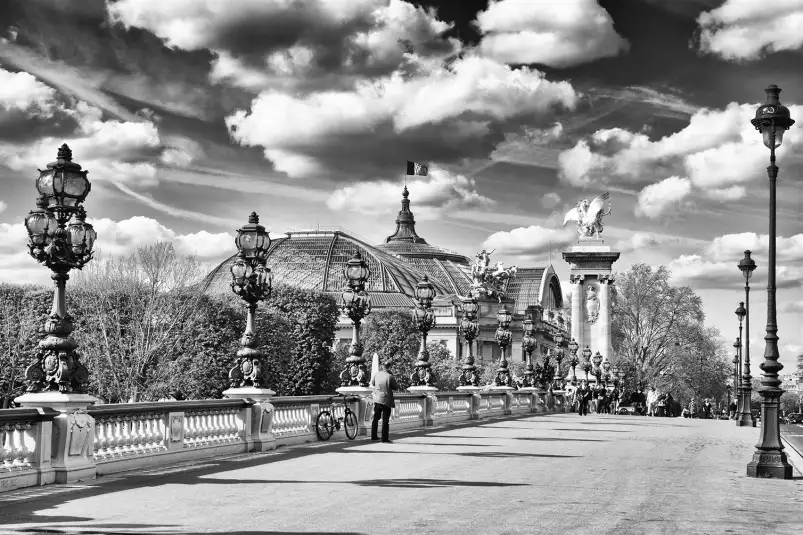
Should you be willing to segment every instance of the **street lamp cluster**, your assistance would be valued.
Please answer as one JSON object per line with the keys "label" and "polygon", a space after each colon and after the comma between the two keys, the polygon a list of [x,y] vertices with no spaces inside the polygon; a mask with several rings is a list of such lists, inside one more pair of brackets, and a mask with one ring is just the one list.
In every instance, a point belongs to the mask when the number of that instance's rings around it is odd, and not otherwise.
{"label": "street lamp cluster", "polygon": [[369,376],[366,370],[363,354],[363,346],[360,340],[360,325],[362,321],[371,311],[371,301],[370,296],[365,290],[365,286],[371,274],[370,269],[358,250],[353,258],[349,260],[343,272],[348,285],[341,294],[341,308],[343,313],[349,317],[353,324],[353,336],[349,356],[346,360],[346,368],[340,373],[341,387],[357,386],[362,387],[368,387]]}
{"label": "street lamp cluster", "polygon": [[434,387],[434,381],[429,360],[429,353],[427,349],[427,335],[429,331],[435,324],[435,316],[432,307],[432,302],[436,295],[435,286],[429,282],[428,276],[424,276],[423,280],[418,283],[415,292],[417,302],[412,314],[413,320],[421,334],[421,344],[415,364],[416,369],[410,377],[412,386],[419,386]]}
{"label": "street lamp cluster", "polygon": [[48,164],[45,170],[39,170],[40,174],[36,182],[36,187],[40,195],[36,209],[31,211],[24,221],[29,237],[29,253],[36,261],[51,269],[56,288],[51,312],[45,324],[46,337],[38,344],[37,358],[26,368],[25,379],[28,393],[55,391],[63,393],[85,393],[90,372],[81,362],[77,349],[78,345],[70,335],[73,329],[72,317],[66,312],[66,284],[71,269],[80,269],[92,259],[92,249],[97,236],[91,224],[85,223],[86,215],[82,203],[90,192],[91,185],[87,178],[88,171],[83,171],[81,165],[73,162],[71,149],[65,144],[59,148],[56,161]]}
{"label": "street lamp cluster", "polygon": [[[761,409],[761,436],[752,460],[747,466],[747,476],[792,479],[793,469],[789,463],[780,440],[779,410],[780,398],[783,392],[778,374],[784,368],[779,362],[777,315],[776,304],[776,186],[778,171],[775,151],[782,143],[784,134],[795,122],[790,116],[790,110],[781,104],[779,97],[781,89],[775,85],[771,85],[765,90],[767,101],[757,109],[755,117],[750,123],[762,134],[764,144],[770,151],[770,164],[767,169],[769,181],[769,229],[767,303],[767,319],[765,341],[764,361],[759,367],[763,371],[762,384],[758,391],[762,398]],[[742,364],[742,411],[750,411],[750,403],[749,342],[749,319],[746,328],[745,358]],[[745,278],[746,317],[749,317],[749,278],[756,265],[750,258],[750,251],[745,251],[745,257],[738,265]]]}

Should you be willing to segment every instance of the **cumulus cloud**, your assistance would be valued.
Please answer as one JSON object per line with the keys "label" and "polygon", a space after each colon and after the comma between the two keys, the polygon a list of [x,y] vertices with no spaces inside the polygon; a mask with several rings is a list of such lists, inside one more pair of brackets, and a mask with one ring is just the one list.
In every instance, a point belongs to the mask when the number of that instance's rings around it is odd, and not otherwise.
{"label": "cumulus cloud", "polygon": [[478,13],[476,23],[484,34],[479,47],[484,56],[509,64],[541,64],[557,68],[569,67],[607,57],[611,57],[629,49],[629,43],[615,32],[612,19],[607,11],[598,4],[597,0],[564,0],[560,2],[542,2],[511,0],[498,0],[492,2],[487,9]]}
{"label": "cumulus cloud", "polygon": [[767,54],[780,51],[800,49],[803,44],[803,0],[777,0],[771,3],[764,3],[751,0],[726,0],[722,5],[713,10],[701,13],[696,20],[700,28],[699,47],[702,52],[718,55],[724,59],[734,61],[758,59]]}
{"label": "cumulus cloud", "polygon": [[[474,180],[459,174],[454,174],[440,168],[430,168],[429,177],[423,177],[408,181],[408,189],[410,193],[411,208],[417,220],[438,219],[443,213],[468,208],[491,205],[494,201],[477,193]],[[327,201],[327,205],[331,210],[338,211],[347,210],[369,215],[377,215],[399,212],[401,193],[398,182],[380,181],[359,183],[338,189],[331,194]]]}
{"label": "cumulus cloud", "polygon": [[666,212],[669,207],[677,204],[688,196],[691,192],[691,183],[687,178],[674,177],[670,177],[657,183],[647,186],[640,191],[638,198],[638,203],[635,210],[635,214],[645,216],[651,219],[657,218]]}
{"label": "cumulus cloud", "polygon": [[[634,183],[650,183],[657,188],[675,186],[675,192],[685,191],[687,181],[692,187],[692,191],[700,191],[713,200],[728,201],[738,199],[746,194],[745,184],[764,174],[768,156],[761,139],[749,122],[754,116],[757,104],[742,104],[732,103],[720,110],[703,109],[691,116],[688,126],[677,132],[654,141],[645,134],[618,128],[599,130],[587,138],[579,140],[574,147],[562,152],[558,158],[559,178],[567,184],[584,187],[605,185],[618,179]],[[785,135],[783,150],[787,155],[787,164],[794,162],[794,151],[803,146],[803,131],[793,128]],[[803,106],[790,106],[794,113],[801,113]],[[671,182],[663,181],[675,177]]]}
{"label": "cumulus cloud", "polygon": [[790,301],[782,302],[779,307],[779,312],[798,313],[803,313],[803,300],[796,301]]}
{"label": "cumulus cloud", "polygon": [[[450,152],[468,156],[455,141],[455,132],[458,138],[481,139],[489,134],[491,123],[534,114],[547,114],[555,107],[574,108],[577,96],[569,83],[546,81],[542,72],[525,68],[518,71],[488,59],[472,56],[453,62],[450,67],[441,67],[425,76],[406,79],[398,73],[369,82],[361,82],[352,90],[319,92],[303,97],[277,91],[264,91],[252,103],[250,111],[240,110],[227,118],[226,123],[234,140],[243,145],[264,147],[265,156],[279,169],[291,176],[305,176],[326,169],[314,153],[322,151],[320,147],[337,143],[345,136],[368,135],[377,143],[385,135],[397,138],[405,133],[428,127],[437,128],[443,138],[439,141],[443,153],[444,145],[449,146]],[[367,151],[362,146],[348,146],[343,149],[363,153]]]}
{"label": "cumulus cloud", "polygon": [[[669,265],[675,279],[699,288],[725,289],[742,287],[744,283],[737,266],[739,261],[743,258],[745,250],[750,250],[757,266],[751,279],[751,285],[757,287],[765,286],[767,279],[767,259],[769,239],[767,235],[760,235],[752,233],[739,233],[716,237],[694,254],[682,255],[672,261]],[[777,252],[777,279],[776,284],[779,289],[788,288],[799,288],[803,283],[803,233],[789,237],[778,237],[776,242]]]}
{"label": "cumulus cloud", "polygon": [[55,90],[39,81],[33,76],[26,72],[18,72],[14,73],[0,68],[0,110],[10,110],[14,109],[51,116],[55,102]]}
{"label": "cumulus cloud", "polygon": [[253,90],[265,89],[283,83],[301,83],[305,80],[334,74],[339,77],[372,76],[389,74],[411,57],[443,59],[459,51],[459,41],[441,37],[452,25],[437,19],[435,12],[401,0],[303,0],[291,2],[284,0],[245,0],[238,3],[237,9],[230,9],[227,3],[216,0],[176,0],[168,2],[143,2],[139,0],[122,0],[109,5],[110,19],[127,26],[147,29],[163,39],[168,46],[189,50],[209,49],[216,54],[210,75],[213,81],[222,81]]}
{"label": "cumulus cloud", "polygon": [[497,232],[489,236],[483,243],[483,247],[488,250],[496,249],[498,253],[514,255],[534,255],[546,252],[552,247],[557,248],[568,246],[576,238],[576,233],[571,229],[555,229],[547,228],[536,225],[532,225],[528,227],[521,227],[506,231]]}
{"label": "cumulus cloud", "polygon": [[551,209],[556,207],[560,203],[561,199],[560,195],[555,192],[549,192],[542,197],[540,201],[542,206],[547,209]]}

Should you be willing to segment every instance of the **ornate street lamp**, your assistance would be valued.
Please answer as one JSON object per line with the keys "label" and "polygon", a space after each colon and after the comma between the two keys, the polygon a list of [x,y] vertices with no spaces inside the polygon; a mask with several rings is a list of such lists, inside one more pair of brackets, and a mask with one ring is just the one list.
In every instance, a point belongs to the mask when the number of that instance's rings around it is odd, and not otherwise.
{"label": "ornate street lamp", "polygon": [[233,388],[244,387],[267,388],[262,360],[263,354],[258,348],[258,339],[255,327],[255,316],[258,303],[270,296],[272,288],[272,273],[266,266],[266,260],[271,241],[268,232],[259,222],[259,216],[253,211],[248,218],[248,223],[238,230],[235,242],[239,252],[237,260],[233,263],[230,269],[232,276],[231,290],[247,303],[247,313],[246,328],[240,342],[242,347],[237,351],[238,362],[229,371],[230,386]]}
{"label": "ornate street lamp", "polygon": [[524,387],[535,387],[535,373],[531,357],[533,351],[537,350],[537,341],[534,335],[534,327],[532,319],[527,318],[523,323],[524,333],[522,339],[522,347],[526,355],[526,368],[524,382]]}
{"label": "ornate street lamp", "polygon": [[734,357],[732,361],[734,365],[734,377],[733,375],[734,388],[736,389],[735,396],[735,400],[737,403],[737,411],[739,411],[739,406],[742,400],[738,395],[739,388],[741,380],[739,370],[740,358],[740,354],[739,350],[741,345],[740,340],[737,338],[735,343],[733,344],[734,350]]}
{"label": "ornate street lamp", "polygon": [[479,326],[476,320],[479,307],[477,300],[471,295],[461,299],[463,314],[459,327],[468,347],[468,354],[460,376],[460,386],[471,386],[478,387],[480,379],[476,371],[472,349],[472,343],[479,334]]}
{"label": "ornate street lamp", "polygon": [[592,363],[587,360],[586,360],[582,362],[581,368],[585,373],[585,380],[589,382],[589,372],[590,372],[592,368]]}
{"label": "ornate street lamp", "polygon": [[415,293],[417,304],[413,311],[412,317],[416,326],[421,333],[421,344],[418,355],[418,359],[415,363],[416,370],[410,375],[411,386],[425,386],[430,387],[434,386],[431,371],[431,365],[429,362],[429,354],[427,348],[427,335],[429,331],[435,324],[435,319],[434,312],[431,305],[433,300],[436,295],[435,287],[429,281],[428,277],[425,275],[422,281],[418,283]]}
{"label": "ornate street lamp", "polygon": [[[72,152],[65,143],[58,150],[57,161],[47,164],[46,170],[41,170],[36,185],[40,197],[37,202],[37,207],[24,219],[29,238],[29,253],[36,260],[50,269],[56,286],[51,312],[45,323],[46,338],[39,342],[36,359],[26,368],[25,377],[28,392],[34,393],[52,391],[67,393],[85,393],[89,375],[87,368],[81,362],[77,350],[78,345],[70,335],[73,328],[72,317],[66,312],[66,284],[71,269],[80,269],[92,259],[92,248],[97,236],[93,227],[85,222],[86,212],[81,204],[90,192],[91,185],[80,165],[72,161]],[[75,215],[75,221],[67,225]]]}
{"label": "ornate street lamp", "polygon": [[495,380],[495,386],[508,387],[512,386],[512,380],[508,368],[508,362],[506,358],[506,351],[512,340],[512,333],[509,329],[512,318],[511,312],[507,310],[506,305],[502,305],[497,314],[498,328],[495,334],[495,339],[501,350],[501,354],[499,366]]}
{"label": "ornate street lamp", "polygon": [[598,350],[592,359],[594,374],[597,378],[597,384],[601,383],[600,382],[600,378],[601,372],[600,365],[603,361],[603,357]]}
{"label": "ornate street lamp", "polygon": [[[740,412],[737,417],[736,422],[737,426],[752,426],[752,415],[750,397],[744,397],[744,391],[747,387],[744,377],[740,377],[739,388],[737,394],[739,397],[739,404]],[[741,345],[742,335],[742,323],[747,314],[747,310],[744,306],[744,302],[740,302],[739,306],[735,312],[739,321],[739,345],[738,352],[742,370],[750,364],[745,359],[745,348]]]}
{"label": "ornate street lamp", "polygon": [[367,387],[369,378],[365,366],[365,360],[362,355],[363,349],[359,336],[361,322],[371,311],[371,298],[365,290],[365,285],[371,274],[367,264],[362,258],[360,252],[356,251],[354,257],[349,260],[343,272],[348,284],[341,294],[341,310],[353,321],[353,338],[350,347],[350,354],[346,361],[346,368],[340,373],[341,387],[356,386]]}
{"label": "ornate street lamp", "polygon": [[[750,368],[750,342],[749,319],[750,312],[749,303],[749,281],[753,272],[757,268],[756,263],[751,257],[751,251],[746,249],[744,258],[739,262],[738,266],[744,277],[745,281],[745,338],[741,384],[741,389],[740,393],[742,401],[742,407],[747,406],[749,409],[751,405],[752,389],[752,378]],[[746,414],[743,410],[741,417],[737,419],[737,425],[742,426],[755,425],[752,415],[751,409]]]}
{"label": "ornate street lamp", "polygon": [[765,91],[767,95],[767,101],[757,109],[755,118],[751,120],[752,125],[762,134],[764,143],[770,150],[770,163],[768,167],[769,187],[769,228],[767,304],[768,309],[765,342],[764,361],[759,368],[763,371],[762,384],[758,391],[762,398],[761,409],[761,436],[752,460],[747,467],[747,475],[754,477],[769,477],[787,479],[793,478],[793,469],[787,459],[780,440],[779,411],[779,399],[783,392],[778,374],[784,368],[779,362],[777,327],[776,289],[776,185],[778,170],[776,163],[775,151],[782,143],[784,132],[796,122],[791,119],[789,109],[780,103],[779,96],[781,89],[771,84]]}
{"label": "ornate street lamp", "polygon": [[611,365],[610,361],[605,360],[601,365],[603,370],[604,370],[605,380],[605,387],[607,388],[607,384],[610,377],[610,373]]}
{"label": "ornate street lamp", "polygon": [[577,352],[579,348],[579,345],[573,337],[568,345],[571,355],[569,362],[572,370],[572,384],[576,384],[576,367],[580,361],[577,356]]}
{"label": "ornate street lamp", "polygon": [[555,377],[556,387],[558,382],[562,382],[563,379],[561,367],[561,364],[564,358],[564,353],[562,345],[565,340],[565,336],[559,330],[554,336],[554,340],[556,344],[556,352],[555,356],[556,366]]}

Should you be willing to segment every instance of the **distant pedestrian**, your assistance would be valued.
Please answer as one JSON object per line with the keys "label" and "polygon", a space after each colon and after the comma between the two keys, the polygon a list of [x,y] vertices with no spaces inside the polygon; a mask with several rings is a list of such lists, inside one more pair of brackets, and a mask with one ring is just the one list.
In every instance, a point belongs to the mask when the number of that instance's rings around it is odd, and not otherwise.
{"label": "distant pedestrian", "polygon": [[580,416],[588,414],[588,406],[591,400],[592,396],[592,392],[588,385],[585,379],[581,384],[580,388],[577,390],[577,394],[579,407],[579,412]]}
{"label": "distant pedestrian", "polygon": [[670,392],[668,392],[665,397],[665,417],[674,417],[675,413],[675,402]]}
{"label": "distant pedestrian", "polygon": [[379,440],[378,433],[378,423],[381,416],[382,421],[381,440],[384,443],[392,443],[389,439],[389,422],[391,410],[395,405],[393,390],[398,389],[398,385],[390,370],[389,364],[380,365],[380,369],[371,380],[370,384],[374,389],[373,395],[374,409],[371,432],[371,439],[375,441]]}
{"label": "distant pedestrian", "polygon": [[735,401],[731,401],[729,405],[729,419],[735,419],[736,417],[737,405]]}

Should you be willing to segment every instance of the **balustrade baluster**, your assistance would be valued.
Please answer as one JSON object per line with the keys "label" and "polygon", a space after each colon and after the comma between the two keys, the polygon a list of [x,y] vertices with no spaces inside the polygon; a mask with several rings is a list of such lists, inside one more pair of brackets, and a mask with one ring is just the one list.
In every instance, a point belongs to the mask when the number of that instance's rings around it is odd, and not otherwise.
{"label": "balustrade baluster", "polygon": [[19,423],[15,425],[15,433],[17,441],[17,449],[15,463],[18,467],[22,468],[29,467],[28,458],[32,451],[27,447],[26,440],[26,431],[31,428],[31,424],[26,422],[27,423]]}

